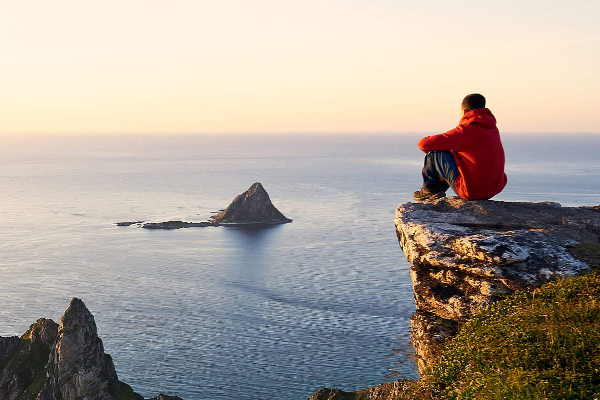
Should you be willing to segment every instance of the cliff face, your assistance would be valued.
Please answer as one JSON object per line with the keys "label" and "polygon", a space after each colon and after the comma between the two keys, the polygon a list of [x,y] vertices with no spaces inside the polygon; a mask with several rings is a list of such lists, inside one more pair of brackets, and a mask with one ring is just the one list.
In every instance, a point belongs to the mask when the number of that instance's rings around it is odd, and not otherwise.
{"label": "cliff face", "polygon": [[520,203],[492,201],[466,201],[457,197],[449,197],[430,203],[406,203],[397,208],[395,223],[400,244],[411,266],[411,271],[417,311],[411,320],[412,341],[416,351],[419,370],[424,370],[436,344],[445,338],[456,334],[459,324],[500,298],[517,290],[537,287],[549,280],[575,276],[587,268],[587,264],[573,257],[569,250],[580,243],[598,243],[600,239],[600,211],[590,207],[565,208],[555,203]]}
{"label": "cliff face", "polygon": [[[9,400],[143,400],[141,396],[133,391],[128,385],[119,381],[111,357],[104,353],[102,341],[98,336],[94,318],[81,300],[74,298],[61,320],[60,325],[51,320],[40,319],[21,337],[0,338],[0,399]],[[157,400],[176,400],[180,398],[161,395],[153,398]]]}
{"label": "cliff face", "polygon": [[51,352],[47,366],[47,381],[41,399],[51,399],[74,400],[81,398],[90,393],[94,393],[94,398],[100,400],[109,400],[117,397],[126,387],[119,382],[111,357],[104,353],[103,343],[98,336],[94,318],[81,300],[74,298],[61,320],[53,352]]}

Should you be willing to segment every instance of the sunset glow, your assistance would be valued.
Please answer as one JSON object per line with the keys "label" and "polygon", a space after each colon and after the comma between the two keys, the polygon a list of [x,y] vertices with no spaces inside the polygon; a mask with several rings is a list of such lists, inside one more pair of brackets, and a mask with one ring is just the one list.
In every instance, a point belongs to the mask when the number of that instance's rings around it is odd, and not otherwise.
{"label": "sunset glow", "polygon": [[0,66],[2,133],[179,132],[311,132],[340,131],[433,132],[448,129],[458,121],[460,101],[465,94],[478,91],[486,96],[503,132],[600,132],[600,31],[598,27],[600,1],[521,1],[485,2],[325,0],[191,1],[107,1],[96,3],[69,0],[56,2],[22,1],[4,5],[1,22],[3,56]]}

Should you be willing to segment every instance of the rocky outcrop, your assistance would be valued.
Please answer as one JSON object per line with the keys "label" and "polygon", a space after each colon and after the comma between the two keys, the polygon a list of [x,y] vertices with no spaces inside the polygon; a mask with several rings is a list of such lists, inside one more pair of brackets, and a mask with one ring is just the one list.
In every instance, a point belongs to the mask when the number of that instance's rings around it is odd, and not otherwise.
{"label": "rocky outcrop", "polygon": [[395,224],[400,244],[410,264],[417,311],[411,321],[412,342],[415,348],[419,370],[423,371],[432,357],[436,344],[456,333],[459,325],[483,308],[516,290],[537,287],[550,280],[574,276],[589,268],[587,264],[571,254],[570,249],[581,243],[598,243],[600,238],[600,212],[592,207],[562,207],[556,203],[523,203],[482,200],[478,201],[467,201],[457,197],[449,197],[429,203],[406,203],[397,208]]}
{"label": "rocky outcrop", "polygon": [[50,355],[47,367],[47,380],[44,392],[48,392],[48,399],[76,400],[93,393],[96,400],[108,400],[116,398],[124,388],[119,381],[110,355],[105,354],[102,341],[98,336],[94,318],[81,300],[74,298],[61,320],[58,330],[58,334],[54,349]]}
{"label": "rocky outcrop", "polygon": [[0,362],[6,358],[19,343],[19,337],[15,336],[11,336],[13,337],[0,337]]}
{"label": "rocky outcrop", "polygon": [[[98,336],[94,318],[81,300],[73,298],[59,325],[52,320],[40,319],[20,338],[0,338],[0,399],[5,400],[27,399],[40,400],[143,400],[142,396],[134,392],[128,385],[119,381],[111,357],[104,353],[102,341]],[[160,395],[152,400],[181,400],[180,398]]]}
{"label": "rocky outcrop", "polygon": [[397,381],[388,383],[384,383],[377,386],[350,392],[346,392],[339,389],[335,389],[321,388],[312,396],[307,400],[395,400],[407,398],[407,391],[410,387],[412,381],[406,380],[399,380]]}
{"label": "rocky outcrop", "polygon": [[56,337],[58,325],[54,321],[41,318],[30,326],[29,330],[21,337],[2,338],[0,342],[9,343],[9,348],[2,352],[0,360],[0,399],[6,400],[27,399],[35,399],[43,386],[46,379],[46,365],[54,341]]}
{"label": "rocky outcrop", "polygon": [[221,223],[229,223],[246,224],[251,223],[274,224],[293,222],[284,216],[272,203],[268,194],[260,183],[255,182],[248,190],[236,197],[230,205],[223,211],[215,215],[210,220]]}
{"label": "rocky outcrop", "polygon": [[260,183],[255,182],[248,190],[236,197],[233,201],[227,208],[212,216],[209,221],[195,222],[191,222],[176,220],[161,222],[129,221],[118,222],[114,225],[126,227],[134,225],[145,229],[158,230],[169,230],[196,227],[202,227],[226,225],[267,225],[280,224],[292,222],[292,220],[284,216],[272,203],[268,194]]}

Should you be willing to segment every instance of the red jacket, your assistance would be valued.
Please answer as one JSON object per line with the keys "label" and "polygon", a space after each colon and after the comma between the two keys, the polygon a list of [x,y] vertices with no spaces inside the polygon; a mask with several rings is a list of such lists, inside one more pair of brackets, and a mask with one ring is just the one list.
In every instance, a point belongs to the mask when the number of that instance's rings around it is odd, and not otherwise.
{"label": "red jacket", "polygon": [[457,127],[445,133],[426,137],[420,140],[418,144],[419,148],[425,152],[437,150],[450,150],[454,156],[460,173],[455,182],[456,190],[459,196],[467,200],[488,199],[501,192],[507,182],[507,178],[504,172],[505,156],[495,118],[488,108],[470,110],[461,119]]}

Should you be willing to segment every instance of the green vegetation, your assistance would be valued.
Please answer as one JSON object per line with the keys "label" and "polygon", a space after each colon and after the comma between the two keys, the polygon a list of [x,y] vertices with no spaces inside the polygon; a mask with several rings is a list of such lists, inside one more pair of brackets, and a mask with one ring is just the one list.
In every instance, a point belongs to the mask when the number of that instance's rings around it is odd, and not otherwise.
{"label": "green vegetation", "polygon": [[[458,335],[443,346],[433,367],[422,378],[417,385],[419,394],[413,398],[466,399],[600,399],[600,275],[597,271],[587,275],[560,281],[551,282],[532,292],[518,293],[491,306],[465,324]],[[594,252],[596,248],[582,249]]]}
{"label": "green vegetation", "polygon": [[590,265],[600,266],[600,244],[596,243],[583,243],[577,245],[570,251],[572,255]]}
{"label": "green vegetation", "polygon": [[15,348],[10,355],[6,357],[0,365],[0,371],[10,371],[7,375],[13,378],[9,381],[5,381],[0,387],[0,393],[5,393],[15,389],[9,385],[16,385],[21,388],[23,388],[19,400],[32,400],[36,398],[46,381],[46,364],[48,360],[50,351],[49,347],[38,341],[33,343],[30,339],[25,339],[21,338],[19,343]]}

